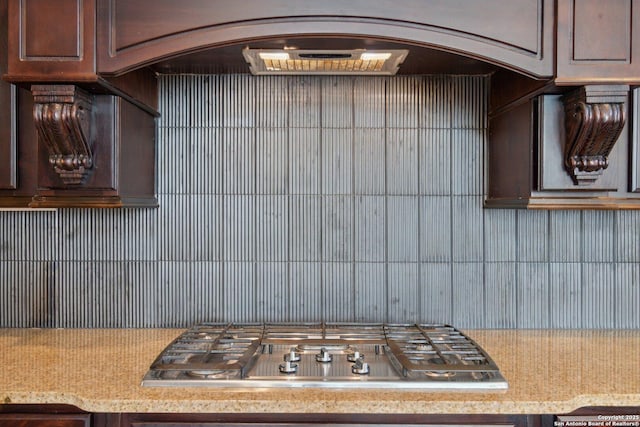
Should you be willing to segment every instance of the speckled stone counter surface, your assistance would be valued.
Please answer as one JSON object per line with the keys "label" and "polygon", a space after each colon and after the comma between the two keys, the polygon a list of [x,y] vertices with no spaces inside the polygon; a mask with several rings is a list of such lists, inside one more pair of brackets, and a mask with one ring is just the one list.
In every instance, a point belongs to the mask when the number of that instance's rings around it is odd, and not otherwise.
{"label": "speckled stone counter surface", "polygon": [[509,382],[509,390],[505,392],[428,392],[385,390],[355,390],[307,389],[284,393],[271,390],[180,388],[152,388],[140,386],[141,379],[159,352],[182,331],[177,329],[115,330],[74,330],[0,329],[0,403],[35,403],[70,404],[91,412],[264,413],[445,413],[551,414],[566,413],[585,406],[640,406],[640,331],[546,331],[482,330],[464,331],[492,356]]}

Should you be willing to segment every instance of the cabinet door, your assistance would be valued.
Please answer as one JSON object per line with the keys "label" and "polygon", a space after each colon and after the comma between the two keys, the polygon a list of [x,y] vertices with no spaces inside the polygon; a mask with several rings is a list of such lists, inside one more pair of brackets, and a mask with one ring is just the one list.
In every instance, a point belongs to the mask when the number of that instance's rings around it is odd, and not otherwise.
{"label": "cabinet door", "polygon": [[640,12],[637,0],[557,0],[557,84],[566,85],[596,83],[622,83],[637,84],[640,80]]}
{"label": "cabinet door", "polygon": [[4,189],[13,190],[17,188],[17,151],[16,128],[16,101],[16,93],[15,86],[0,82],[0,120],[0,189]]}
{"label": "cabinet door", "polygon": [[95,0],[22,0],[20,1],[10,1],[8,9],[8,26],[11,30],[8,35],[8,76],[11,81],[36,81],[40,78],[44,81],[72,81],[93,79],[95,74]]}
{"label": "cabinet door", "polygon": [[0,427],[90,427],[90,415],[86,414],[62,415],[64,414],[0,414]]}
{"label": "cabinet door", "polygon": [[338,414],[332,413],[316,414],[167,414],[107,414],[105,420],[98,414],[95,420],[96,425],[118,425],[122,427],[399,427],[403,426],[424,427],[535,427],[542,424],[540,416],[489,414],[462,415],[422,414]]}

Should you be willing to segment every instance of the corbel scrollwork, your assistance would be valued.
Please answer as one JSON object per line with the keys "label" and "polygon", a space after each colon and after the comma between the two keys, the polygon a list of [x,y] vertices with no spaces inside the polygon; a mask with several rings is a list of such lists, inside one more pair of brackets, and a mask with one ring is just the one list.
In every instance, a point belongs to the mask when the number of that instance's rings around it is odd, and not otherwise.
{"label": "corbel scrollwork", "polygon": [[619,86],[587,86],[581,87],[564,96],[566,140],[564,154],[565,167],[576,185],[588,185],[594,183],[608,166],[608,158],[625,125],[626,115],[626,103],[629,86],[617,85]]}
{"label": "corbel scrollwork", "polygon": [[91,170],[93,163],[93,156],[90,142],[92,109],[92,99],[91,95],[75,85],[34,85],[30,88],[34,98],[34,119],[40,144],[47,147],[49,154],[49,161],[55,171],[66,185],[79,185],[83,183]]}

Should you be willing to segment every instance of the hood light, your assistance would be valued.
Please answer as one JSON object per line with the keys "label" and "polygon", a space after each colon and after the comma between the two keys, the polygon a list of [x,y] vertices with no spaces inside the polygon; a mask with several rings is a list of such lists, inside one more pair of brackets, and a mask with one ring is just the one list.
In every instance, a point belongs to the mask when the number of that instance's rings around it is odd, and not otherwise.
{"label": "hood light", "polygon": [[291,74],[318,75],[322,74],[333,75],[349,74],[364,75],[393,75],[397,73],[399,64],[403,62],[409,50],[369,51],[365,50],[302,50],[290,49],[284,50],[256,49],[244,48],[243,54],[250,67],[252,74],[259,75],[284,75]]}
{"label": "hood light", "polygon": [[388,52],[382,53],[363,52],[360,56],[360,59],[364,61],[385,61],[389,59],[389,57],[390,59],[392,54]]}
{"label": "hood light", "polygon": [[284,52],[260,52],[259,55],[260,58],[265,61],[269,60],[270,61],[285,61],[290,59],[290,57],[288,53]]}

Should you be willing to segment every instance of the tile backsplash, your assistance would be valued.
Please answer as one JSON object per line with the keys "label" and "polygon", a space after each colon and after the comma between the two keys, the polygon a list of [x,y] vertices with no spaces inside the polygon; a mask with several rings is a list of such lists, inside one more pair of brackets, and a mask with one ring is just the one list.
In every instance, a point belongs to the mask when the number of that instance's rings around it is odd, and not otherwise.
{"label": "tile backsplash", "polygon": [[199,321],[280,321],[449,322],[461,328],[640,328],[640,211],[528,211],[483,209],[483,159],[487,133],[487,79],[482,76],[316,77],[257,77],[246,75],[160,75],[161,118],[158,123],[158,209],[62,209],[55,211],[0,212],[0,327],[184,327]]}

